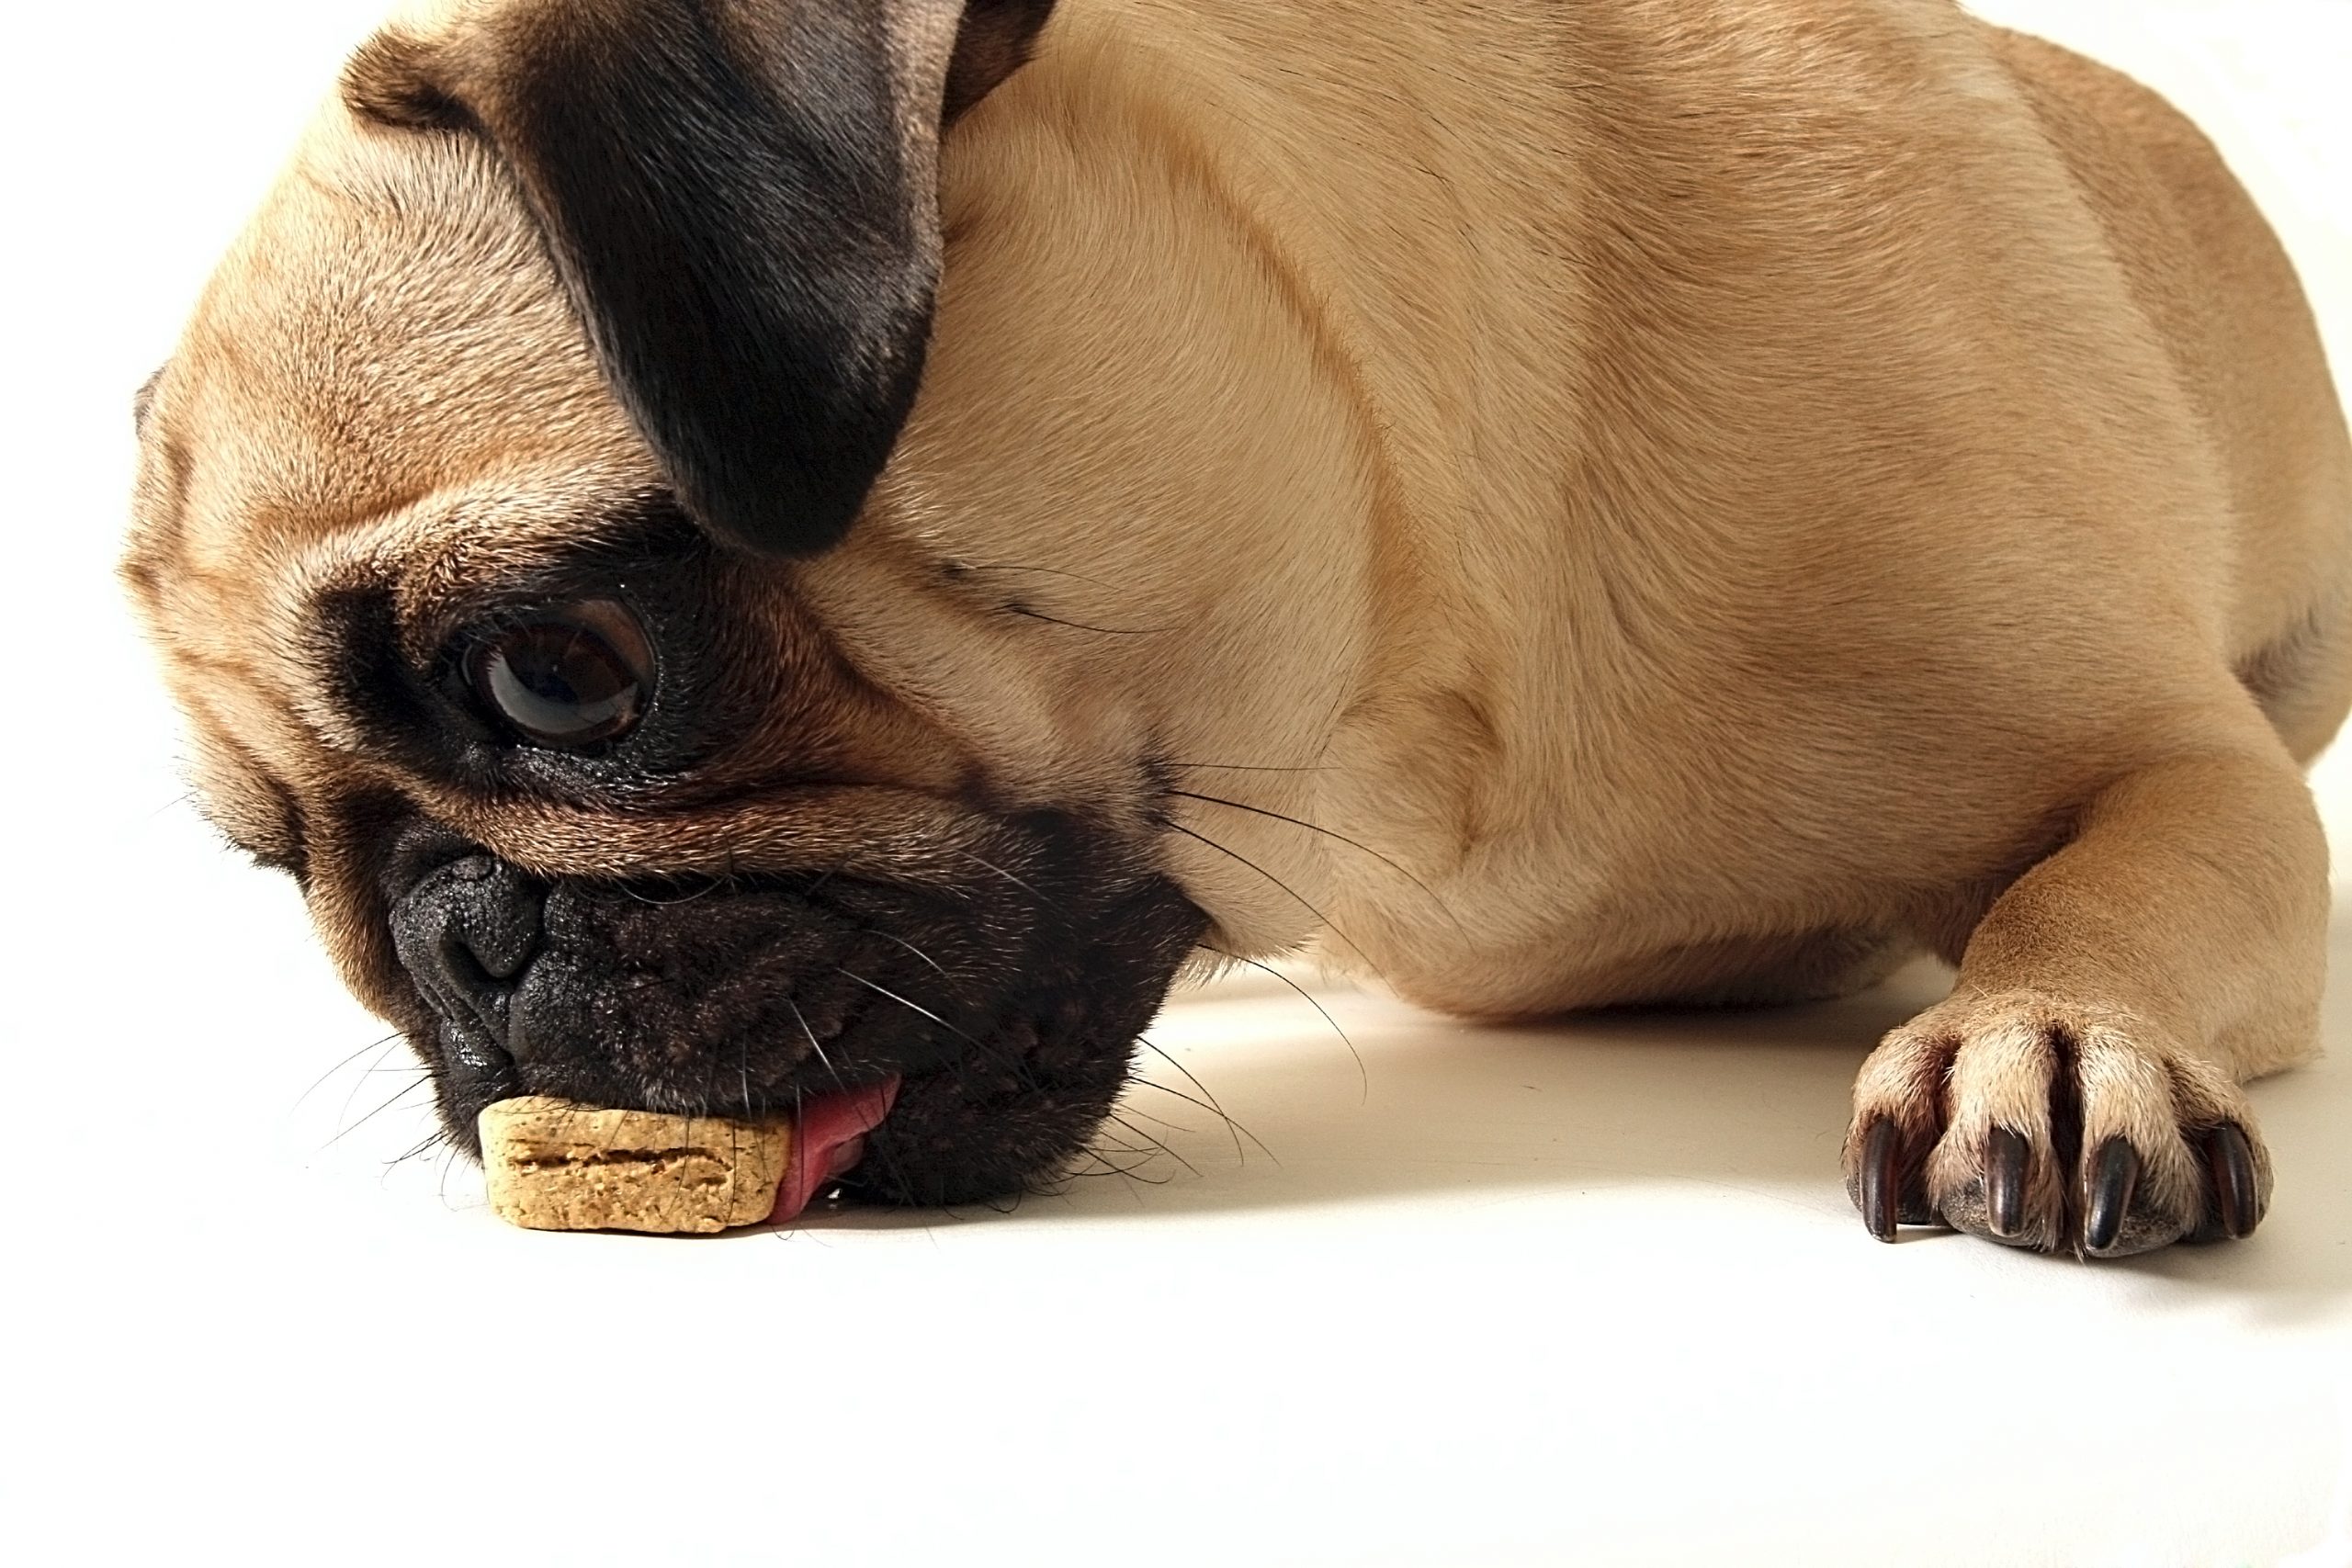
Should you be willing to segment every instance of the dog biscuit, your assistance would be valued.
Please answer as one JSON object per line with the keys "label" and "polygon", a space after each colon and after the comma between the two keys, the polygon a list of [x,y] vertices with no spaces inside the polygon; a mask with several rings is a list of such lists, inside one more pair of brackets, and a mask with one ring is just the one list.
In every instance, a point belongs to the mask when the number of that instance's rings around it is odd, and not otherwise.
{"label": "dog biscuit", "polygon": [[709,1234],[765,1220],[770,1213],[789,1156],[790,1127],[785,1122],[761,1123],[587,1106],[550,1097],[525,1097],[495,1102],[481,1112],[478,1122],[489,1200],[501,1217],[525,1228]]}

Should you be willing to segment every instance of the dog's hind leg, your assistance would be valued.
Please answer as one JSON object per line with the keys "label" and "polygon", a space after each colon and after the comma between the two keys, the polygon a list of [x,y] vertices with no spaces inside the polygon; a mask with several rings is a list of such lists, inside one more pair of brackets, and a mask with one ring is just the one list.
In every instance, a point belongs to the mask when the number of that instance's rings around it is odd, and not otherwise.
{"label": "dog's hind leg", "polygon": [[1896,1220],[1944,1223],[2012,1245],[2115,1257],[2189,1236],[2243,1236],[2259,1221],[2270,1195],[2271,1168],[2239,1083],[2314,1052],[2329,899],[2325,846],[2315,807],[2296,762],[2243,691],[2233,689],[2174,739],[2085,804],[2071,840],[2006,888],[1969,937],[1952,997],[1889,1036],[1861,1069],[1844,1156],[1849,1190],[1874,1233],[1892,1240]]}

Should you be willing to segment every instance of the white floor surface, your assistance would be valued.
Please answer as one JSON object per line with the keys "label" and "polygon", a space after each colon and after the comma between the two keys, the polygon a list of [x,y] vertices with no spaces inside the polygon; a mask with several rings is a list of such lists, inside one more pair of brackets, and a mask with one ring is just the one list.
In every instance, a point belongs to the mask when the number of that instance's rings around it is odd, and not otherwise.
{"label": "white floor surface", "polygon": [[[1839,1190],[1836,1158],[1852,1072],[1878,1033],[1934,995],[1932,971],[1843,1005],[1741,1017],[1612,1018],[1546,1028],[1475,1029],[1339,988],[1317,1009],[1264,978],[1180,1000],[1151,1036],[1255,1136],[1245,1143],[1172,1094],[1133,1100],[1179,1156],[1009,1213],[826,1217],[796,1233],[697,1241],[522,1234],[486,1213],[472,1173],[401,1156],[430,1130],[406,1062],[334,981],[291,890],[222,852],[180,797],[169,716],[107,575],[129,482],[130,400],[375,0],[218,3],[40,6],[11,20],[10,235],[0,259],[7,464],[6,883],[5,1150],[10,1214],[0,1242],[0,1562],[17,1563],[1560,1564],[2352,1564],[2352,890],[2340,911],[2330,1060],[2255,1091],[2282,1181],[2274,1215],[2250,1243],[2090,1268],[1928,1233],[1872,1244]],[[2297,253],[2342,365],[2352,365],[2352,9],[2341,0],[2013,4],[1998,12],[2094,50],[2169,91],[2221,140]],[[2321,774],[2339,844],[2352,844],[2352,764]]]}

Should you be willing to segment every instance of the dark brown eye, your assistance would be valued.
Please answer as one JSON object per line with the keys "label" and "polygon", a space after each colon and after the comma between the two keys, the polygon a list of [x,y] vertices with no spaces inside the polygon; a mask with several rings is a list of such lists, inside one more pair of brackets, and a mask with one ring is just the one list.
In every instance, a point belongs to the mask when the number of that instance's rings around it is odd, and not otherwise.
{"label": "dark brown eye", "polygon": [[651,647],[633,615],[616,602],[597,600],[546,608],[494,630],[477,644],[468,661],[468,679],[479,701],[525,740],[548,748],[577,750],[618,739],[636,728],[646,707],[653,680]]}

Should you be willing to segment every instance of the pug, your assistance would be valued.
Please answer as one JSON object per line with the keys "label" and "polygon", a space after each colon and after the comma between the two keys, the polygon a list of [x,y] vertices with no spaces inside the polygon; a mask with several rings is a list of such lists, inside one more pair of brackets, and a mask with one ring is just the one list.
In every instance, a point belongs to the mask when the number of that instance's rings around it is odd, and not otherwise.
{"label": "pug", "polygon": [[1477,1020],[1629,1004],[1762,1004],[1851,993],[1921,951],[1958,966],[1951,998],[1892,1033],[1860,1068],[1843,1176],[1871,1233],[1938,1223],[2017,1247],[2108,1258],[2255,1229],[2273,1173],[2241,1084],[2313,1054],[2329,897],[2324,839],[2301,773],[2352,705],[2352,453],[2310,312],[2281,247],[2206,140],[2156,95],[2098,64],[1925,0],[454,0],[412,6],[363,46],[146,393],[128,581],[191,729],[202,800],[228,839],[298,880],[341,973],[429,1065],[450,1139],[470,1149],[479,1110],[519,1092],[673,1111],[797,1116],[810,1156],[846,1196],[902,1205],[967,1201],[1051,1182],[1094,1144],[1170,984],[1188,967],[1303,954]]}

